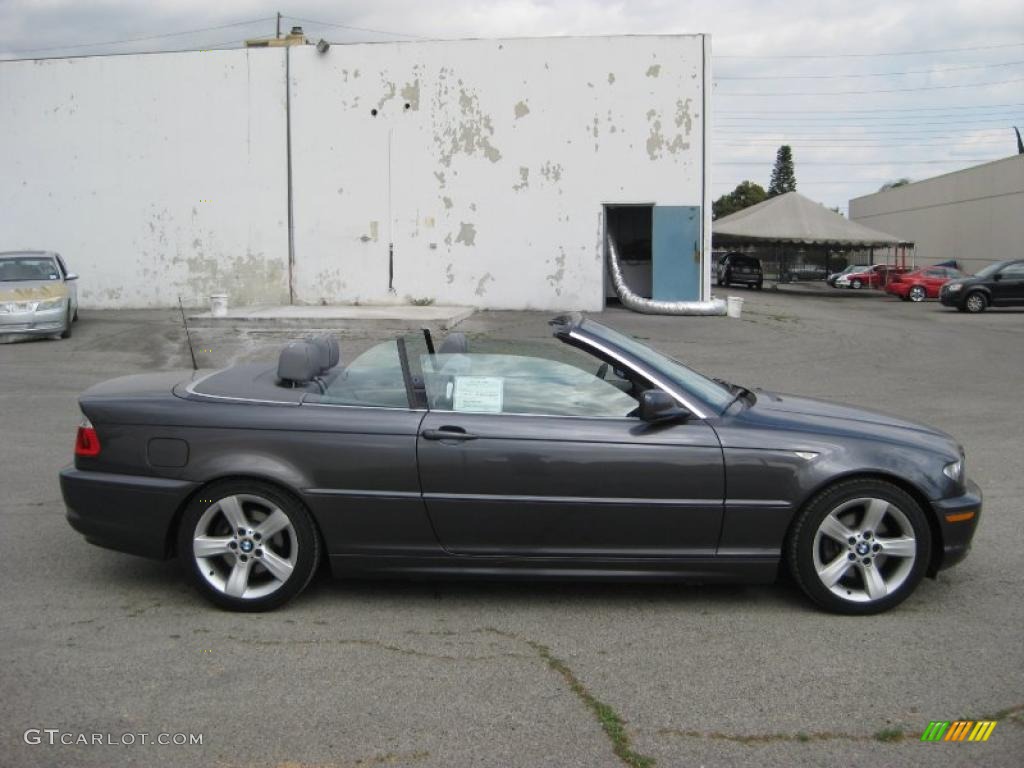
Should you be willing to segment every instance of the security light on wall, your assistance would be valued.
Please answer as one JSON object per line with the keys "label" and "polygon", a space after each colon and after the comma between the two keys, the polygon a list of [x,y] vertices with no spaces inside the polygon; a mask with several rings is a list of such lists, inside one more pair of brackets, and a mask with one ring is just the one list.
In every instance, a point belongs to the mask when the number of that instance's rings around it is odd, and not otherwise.
{"label": "security light on wall", "polygon": [[316,45],[317,52],[321,54],[325,54],[328,50],[330,46],[330,43],[324,39],[320,39]]}

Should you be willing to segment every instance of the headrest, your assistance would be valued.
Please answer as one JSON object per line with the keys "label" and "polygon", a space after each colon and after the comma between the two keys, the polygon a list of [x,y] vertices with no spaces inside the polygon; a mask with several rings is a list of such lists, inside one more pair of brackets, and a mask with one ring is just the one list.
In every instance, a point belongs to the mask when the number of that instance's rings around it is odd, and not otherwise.
{"label": "headrest", "polygon": [[302,341],[288,343],[280,353],[277,372],[278,379],[290,384],[303,384],[309,382],[320,373],[321,365],[321,354],[318,348],[309,342]]}
{"label": "headrest", "polygon": [[468,353],[468,343],[464,334],[459,332],[449,334],[441,345],[438,350],[438,354],[464,354]]}
{"label": "headrest", "polygon": [[337,339],[329,334],[319,334],[306,337],[305,341],[315,347],[318,353],[321,367],[318,373],[324,373],[338,364],[340,360],[340,347]]}

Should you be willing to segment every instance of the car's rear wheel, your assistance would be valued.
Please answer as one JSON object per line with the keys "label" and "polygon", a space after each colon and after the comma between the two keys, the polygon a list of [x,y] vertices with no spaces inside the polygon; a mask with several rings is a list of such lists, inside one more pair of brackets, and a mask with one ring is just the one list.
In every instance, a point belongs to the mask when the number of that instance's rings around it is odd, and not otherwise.
{"label": "car's rear wheel", "polygon": [[309,514],[297,499],[268,483],[248,480],[228,480],[215,483],[199,492],[184,511],[178,534],[178,555],[187,577],[203,596],[220,607],[238,611],[262,611],[278,607],[298,594],[307,586],[317,568],[320,554],[319,536]]}
{"label": "car's rear wheel", "polygon": [[971,293],[965,298],[964,305],[967,312],[974,313],[979,313],[984,311],[987,307],[987,301],[984,295],[979,290]]}
{"label": "car's rear wheel", "polygon": [[927,570],[931,549],[931,531],[923,509],[909,494],[891,483],[874,479],[856,479],[837,483],[816,496],[801,512],[789,539],[787,555],[792,573],[803,591],[815,602],[830,611],[847,614],[869,614],[884,611],[902,602],[916,587]]}
{"label": "car's rear wheel", "polygon": [[926,291],[924,287],[920,286],[913,286],[909,292],[909,299],[914,302],[921,302],[925,300],[926,296]]}

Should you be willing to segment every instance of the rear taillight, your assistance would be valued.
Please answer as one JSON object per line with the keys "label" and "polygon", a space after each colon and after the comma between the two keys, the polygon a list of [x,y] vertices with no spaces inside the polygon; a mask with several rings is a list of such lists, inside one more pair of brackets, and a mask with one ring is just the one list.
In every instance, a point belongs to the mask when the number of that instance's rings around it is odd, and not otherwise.
{"label": "rear taillight", "polygon": [[100,454],[101,446],[96,430],[88,419],[83,419],[82,424],[78,427],[75,444],[75,455],[85,457],[94,457]]}

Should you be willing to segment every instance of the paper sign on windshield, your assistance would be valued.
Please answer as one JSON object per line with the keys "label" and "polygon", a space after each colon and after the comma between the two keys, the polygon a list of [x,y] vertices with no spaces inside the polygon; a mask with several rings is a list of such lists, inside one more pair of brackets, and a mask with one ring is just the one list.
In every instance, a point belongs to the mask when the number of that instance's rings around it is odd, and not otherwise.
{"label": "paper sign on windshield", "polygon": [[501,413],[503,405],[503,379],[499,377],[467,376],[457,376],[455,380],[453,411],[485,413]]}

